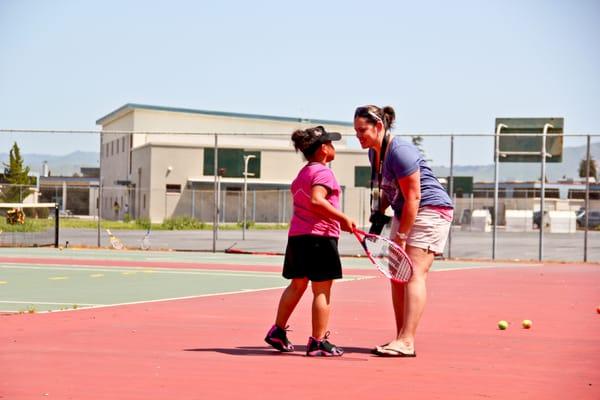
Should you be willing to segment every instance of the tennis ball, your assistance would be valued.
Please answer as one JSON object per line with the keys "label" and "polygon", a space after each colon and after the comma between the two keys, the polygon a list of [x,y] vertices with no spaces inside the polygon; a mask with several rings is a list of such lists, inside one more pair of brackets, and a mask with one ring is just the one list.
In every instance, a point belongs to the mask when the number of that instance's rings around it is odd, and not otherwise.
{"label": "tennis ball", "polygon": [[503,320],[502,320],[498,322],[498,327],[500,330],[504,330],[508,328],[509,325],[507,321]]}
{"label": "tennis ball", "polygon": [[532,325],[532,321],[530,320],[523,320],[522,323],[522,327],[525,329],[530,329]]}

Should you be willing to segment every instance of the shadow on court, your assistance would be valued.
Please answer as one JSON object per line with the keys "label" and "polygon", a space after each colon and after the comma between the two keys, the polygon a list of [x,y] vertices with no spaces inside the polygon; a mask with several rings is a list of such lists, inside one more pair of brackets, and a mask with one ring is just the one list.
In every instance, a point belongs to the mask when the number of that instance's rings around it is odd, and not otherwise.
{"label": "shadow on court", "polygon": [[[304,357],[306,352],[306,345],[299,345],[295,347],[295,351],[290,353],[283,353],[268,347],[247,346],[231,348],[200,348],[184,349],[184,351],[195,352],[215,352],[223,354],[238,356],[284,356],[288,357],[293,356],[300,356]],[[341,346],[344,350],[344,356],[341,357],[342,359],[348,355],[353,353],[358,354],[371,354],[370,349],[359,347],[347,347]]]}

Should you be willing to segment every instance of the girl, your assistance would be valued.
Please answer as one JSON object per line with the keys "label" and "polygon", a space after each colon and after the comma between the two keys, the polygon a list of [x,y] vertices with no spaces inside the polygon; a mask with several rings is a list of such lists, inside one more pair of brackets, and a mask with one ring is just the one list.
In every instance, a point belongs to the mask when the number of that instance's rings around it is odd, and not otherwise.
{"label": "girl", "polygon": [[333,280],[342,278],[341,264],[337,247],[340,229],[351,233],[357,224],[339,210],[340,187],[332,171],[327,167],[327,163],[334,159],[335,151],[332,141],[341,140],[341,134],[334,132],[326,132],[323,127],[319,126],[310,129],[294,131],[292,138],[296,151],[300,150],[308,162],[299,172],[291,187],[294,209],[289,231],[283,271],[283,276],[292,281],[281,296],[275,322],[265,337],[265,341],[279,351],[290,352],[295,349],[286,336],[287,322],[310,282],[313,294],[312,311],[312,334],[309,338],[306,352],[306,356],[342,356],[343,350],[328,341],[327,327],[330,313],[330,292]]}
{"label": "girl", "polygon": [[390,238],[404,248],[414,264],[413,276],[406,285],[391,281],[391,291],[397,331],[396,337],[385,345],[376,347],[372,352],[378,356],[399,357],[416,357],[414,346],[416,331],[426,303],[426,277],[436,254],[442,254],[445,246],[452,219],[453,207],[450,197],[434,175],[419,151],[415,146],[397,137],[392,138],[389,132],[395,119],[395,113],[392,107],[381,108],[371,105],[356,108],[354,119],[354,127],[362,148],[369,148],[369,156],[380,194],[378,203],[372,205],[375,216],[372,221],[380,220],[376,215],[381,215],[390,204],[394,212]]}

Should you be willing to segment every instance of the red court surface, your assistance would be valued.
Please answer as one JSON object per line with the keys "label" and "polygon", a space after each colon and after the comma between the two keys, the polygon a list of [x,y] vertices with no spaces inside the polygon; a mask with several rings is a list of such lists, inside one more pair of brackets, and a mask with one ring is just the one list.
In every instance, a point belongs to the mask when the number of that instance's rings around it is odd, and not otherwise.
{"label": "red court surface", "polygon": [[[307,358],[302,352],[310,331],[310,296],[308,292],[292,317],[290,337],[299,351],[291,354],[279,354],[261,341],[272,323],[281,289],[182,300],[63,312],[0,316],[0,399],[346,399],[350,398],[411,399],[600,399],[600,315],[595,311],[600,302],[600,268],[596,265],[546,265],[542,267],[514,267],[433,272],[429,278],[429,300],[417,341],[417,357],[413,359],[383,359],[369,354],[369,348],[391,338],[394,326],[387,281],[381,277],[340,283],[334,286],[332,319],[330,325],[332,341],[346,349],[342,358]],[[506,331],[497,330],[496,323],[503,318],[512,324]],[[533,328],[527,331],[519,326],[522,319],[533,320]]]}

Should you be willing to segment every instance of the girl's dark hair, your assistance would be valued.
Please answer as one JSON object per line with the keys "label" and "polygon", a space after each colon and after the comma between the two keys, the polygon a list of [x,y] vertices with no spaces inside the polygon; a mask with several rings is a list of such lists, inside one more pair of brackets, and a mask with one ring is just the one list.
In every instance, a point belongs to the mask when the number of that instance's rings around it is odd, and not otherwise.
{"label": "girl's dark hair", "polygon": [[394,109],[390,106],[386,106],[382,108],[374,105],[368,105],[359,107],[355,110],[354,119],[359,118],[358,117],[367,119],[370,123],[375,124],[380,120],[383,124],[386,131],[392,128],[395,120],[395,113]]}
{"label": "girl's dark hair", "polygon": [[308,159],[315,153],[319,146],[315,146],[318,138],[316,137],[314,132],[316,128],[310,128],[308,129],[299,129],[293,132],[291,139],[294,143],[294,147],[297,151],[301,151],[306,159]]}

